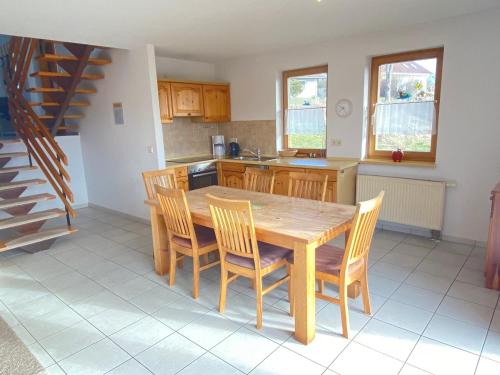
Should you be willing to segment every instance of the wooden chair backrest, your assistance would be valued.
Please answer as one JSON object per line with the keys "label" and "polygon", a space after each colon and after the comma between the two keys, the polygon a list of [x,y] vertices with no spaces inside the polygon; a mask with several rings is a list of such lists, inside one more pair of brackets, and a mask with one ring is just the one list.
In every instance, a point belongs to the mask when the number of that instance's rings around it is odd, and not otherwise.
{"label": "wooden chair backrest", "polygon": [[157,198],[155,189],[155,185],[167,188],[172,188],[176,189],[178,188],[176,180],[175,173],[174,169],[163,169],[161,170],[148,171],[142,173],[148,199],[152,200]]}
{"label": "wooden chair backrest", "polygon": [[324,175],[309,173],[289,172],[289,177],[288,196],[293,197],[325,201],[327,187],[328,175]]}
{"label": "wooden chair backrest", "polygon": [[381,191],[377,197],[370,200],[358,203],[347,243],[342,266],[342,271],[346,270],[346,267],[363,258],[367,258],[370,249],[371,243],[380,211],[384,195],[384,191]]}
{"label": "wooden chair backrest", "polygon": [[247,190],[273,194],[275,176],[275,172],[270,170],[264,170],[256,168],[247,167],[244,174],[244,189]]}
{"label": "wooden chair backrest", "polygon": [[208,203],[219,248],[223,256],[228,253],[248,258],[254,258],[256,269],[260,268],[260,260],[253,218],[250,201],[231,200],[220,198],[207,194]]}
{"label": "wooden chair backrest", "polygon": [[186,197],[183,189],[166,188],[155,184],[155,189],[157,193],[157,198],[160,204],[169,236],[173,235],[191,240],[192,246],[197,246],[196,236],[194,234],[194,228]]}

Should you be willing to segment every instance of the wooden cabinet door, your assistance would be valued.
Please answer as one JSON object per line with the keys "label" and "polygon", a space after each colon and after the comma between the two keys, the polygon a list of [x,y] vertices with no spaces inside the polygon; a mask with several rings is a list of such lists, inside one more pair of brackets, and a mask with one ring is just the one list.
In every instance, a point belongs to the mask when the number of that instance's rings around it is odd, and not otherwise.
{"label": "wooden cabinet door", "polygon": [[229,86],[225,85],[203,85],[203,91],[204,113],[203,122],[226,122],[230,121],[230,97]]}
{"label": "wooden cabinet door", "polygon": [[171,92],[171,87],[170,83],[166,82],[158,82],[159,99],[160,109],[161,121],[163,124],[172,123],[173,121],[172,99]]}
{"label": "wooden cabinet door", "polygon": [[337,202],[337,171],[333,170],[311,169],[306,169],[306,173],[310,173],[322,175],[328,175],[327,190],[326,194],[325,201],[334,203]]}
{"label": "wooden cabinet door", "polygon": [[189,191],[189,183],[187,178],[182,178],[184,179],[178,179],[177,182],[178,188],[184,190],[185,192]]}
{"label": "wooden cabinet door", "polygon": [[229,171],[223,171],[223,185],[227,187],[242,189],[243,187],[243,173],[239,172]]}
{"label": "wooden cabinet door", "polygon": [[173,116],[184,117],[194,117],[203,115],[203,92],[201,84],[196,84],[172,82],[171,87],[172,98]]}
{"label": "wooden cabinet door", "polygon": [[284,195],[288,195],[289,173],[290,171],[297,172],[304,172],[305,170],[301,168],[274,167],[272,165],[269,169],[275,171],[275,177],[274,194]]}

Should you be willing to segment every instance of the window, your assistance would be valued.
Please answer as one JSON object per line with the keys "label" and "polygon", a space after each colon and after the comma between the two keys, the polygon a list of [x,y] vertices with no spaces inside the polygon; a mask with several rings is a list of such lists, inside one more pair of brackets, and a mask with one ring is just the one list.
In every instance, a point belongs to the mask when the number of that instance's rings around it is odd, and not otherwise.
{"label": "window", "polygon": [[326,114],[327,92],[327,66],[323,66],[283,72],[283,102],[284,148],[288,148],[299,149],[301,153],[315,153],[321,155],[325,155],[326,145]]}
{"label": "window", "polygon": [[371,73],[369,126],[367,154],[369,158],[391,158],[392,151],[399,148],[405,152],[405,160],[425,161],[434,162],[436,153],[437,136],[443,50],[440,48],[376,57],[372,59]]}

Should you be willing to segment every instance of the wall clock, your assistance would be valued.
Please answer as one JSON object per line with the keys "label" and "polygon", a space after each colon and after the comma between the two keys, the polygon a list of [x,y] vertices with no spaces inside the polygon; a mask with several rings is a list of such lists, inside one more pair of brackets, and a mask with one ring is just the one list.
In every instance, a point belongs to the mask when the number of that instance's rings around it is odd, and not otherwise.
{"label": "wall clock", "polygon": [[335,106],[335,110],[336,114],[340,117],[345,118],[351,115],[352,111],[352,102],[348,99],[339,99]]}

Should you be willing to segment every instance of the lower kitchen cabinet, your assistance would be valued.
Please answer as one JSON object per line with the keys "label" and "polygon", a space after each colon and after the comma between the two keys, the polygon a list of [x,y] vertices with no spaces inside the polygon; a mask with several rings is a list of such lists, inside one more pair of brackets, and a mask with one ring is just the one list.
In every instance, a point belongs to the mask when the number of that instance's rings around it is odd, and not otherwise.
{"label": "lower kitchen cabinet", "polygon": [[178,167],[180,168],[175,168],[175,172],[176,180],[178,188],[182,189],[187,192],[189,189],[188,174],[187,167]]}
{"label": "lower kitchen cabinet", "polygon": [[[312,173],[324,175],[328,175],[326,201],[347,204],[355,204],[355,185],[357,170],[356,166],[339,170],[318,169],[294,167],[283,167],[270,165],[269,169],[275,172],[275,177],[274,194],[284,195],[288,194],[289,172]],[[218,167],[219,181],[219,185],[235,188],[243,188],[244,172],[245,168],[244,164],[229,162],[220,162]]]}

